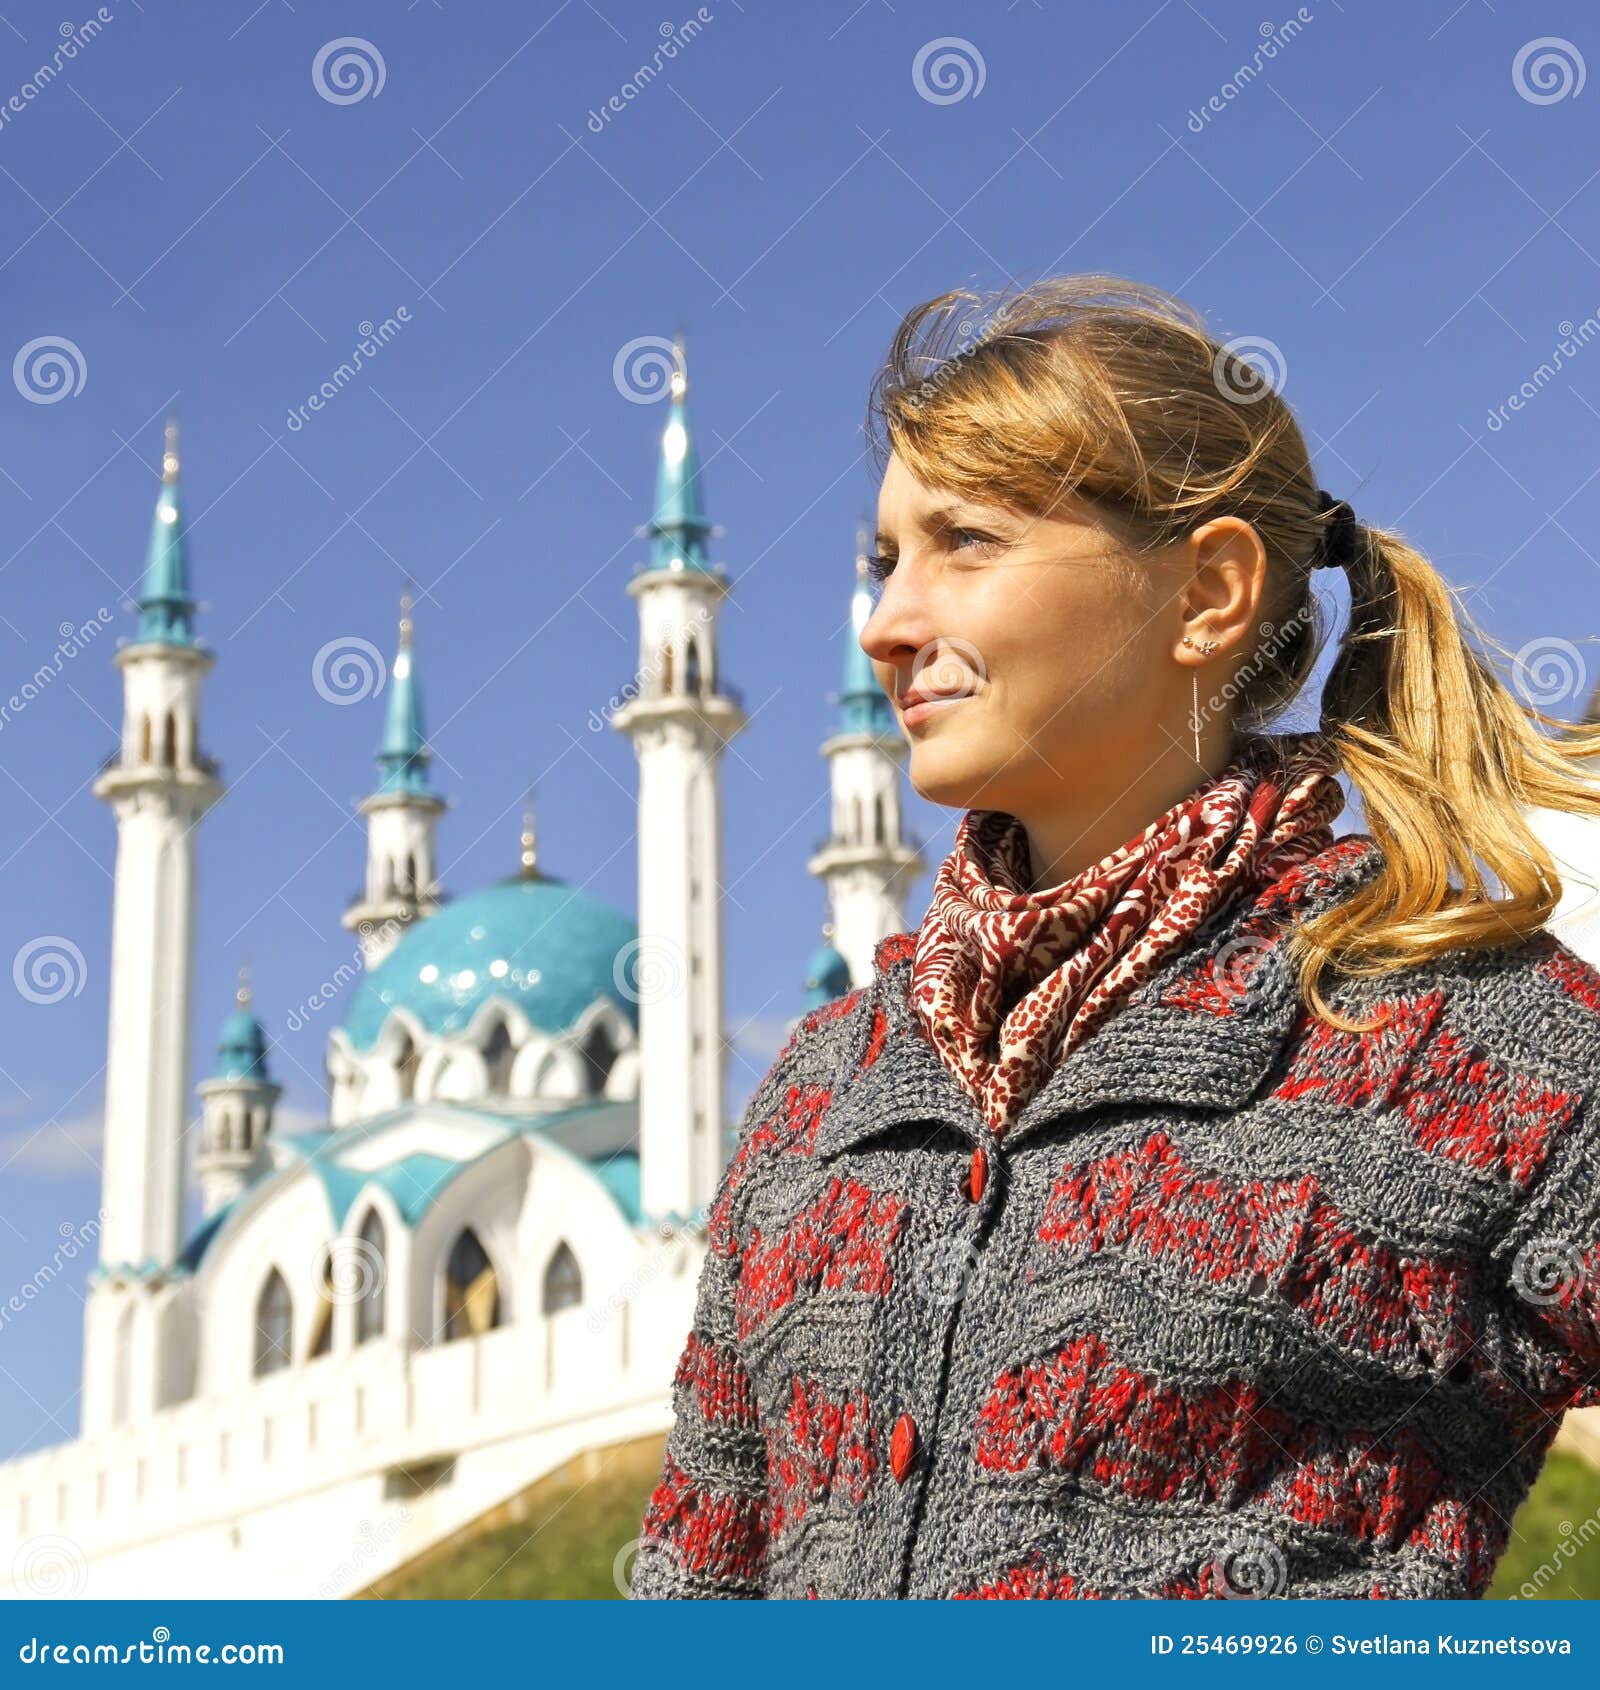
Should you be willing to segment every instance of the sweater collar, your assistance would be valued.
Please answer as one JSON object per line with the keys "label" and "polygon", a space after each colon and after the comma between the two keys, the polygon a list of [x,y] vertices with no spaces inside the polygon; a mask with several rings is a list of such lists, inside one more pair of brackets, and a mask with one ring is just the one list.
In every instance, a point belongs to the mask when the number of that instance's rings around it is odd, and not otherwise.
{"label": "sweater collar", "polygon": [[[1302,921],[1347,898],[1384,866],[1380,848],[1366,835],[1347,835],[1275,884],[1248,907],[1236,904],[1206,924],[1111,1019],[1066,1058],[1008,1127],[999,1142],[1010,1147],[1050,1125],[1100,1106],[1151,1102],[1229,1111],[1253,1097],[1287,1040],[1303,1008],[1280,936],[1287,913]],[[922,1033],[909,998],[913,934],[888,938],[877,947],[873,978],[833,1075],[832,1096],[815,1140],[813,1155],[825,1158],[897,1126],[924,1122],[930,1137],[943,1126],[987,1148],[997,1142],[980,1113]]]}

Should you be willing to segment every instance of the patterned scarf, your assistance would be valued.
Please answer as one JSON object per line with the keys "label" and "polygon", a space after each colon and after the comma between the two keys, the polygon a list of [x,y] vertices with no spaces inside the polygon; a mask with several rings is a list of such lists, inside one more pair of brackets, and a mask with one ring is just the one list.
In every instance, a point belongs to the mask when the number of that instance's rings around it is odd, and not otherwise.
{"label": "patterned scarf", "polygon": [[971,810],[962,817],[953,848],[936,873],[931,902],[917,936],[909,990],[922,1031],[999,1135],[1055,1068],[1230,897],[1255,891],[1332,843],[1331,823],[1345,805],[1334,762],[1318,734],[1240,736],[1226,768],[1104,859],[1054,887],[1032,893],[1031,853],[1025,826],[1007,811]]}

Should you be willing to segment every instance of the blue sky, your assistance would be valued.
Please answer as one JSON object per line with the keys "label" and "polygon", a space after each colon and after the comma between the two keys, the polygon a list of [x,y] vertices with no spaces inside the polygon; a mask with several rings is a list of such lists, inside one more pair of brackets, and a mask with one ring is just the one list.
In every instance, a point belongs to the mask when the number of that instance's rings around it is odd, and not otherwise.
{"label": "blue sky", "polygon": [[[1600,47],[1587,7],[1317,3],[1269,59],[1256,49],[1296,12],[1232,4],[707,4],[697,32],[634,94],[623,85],[695,8],[600,4],[123,0],[55,78],[6,107],[61,38],[61,7],[5,0],[0,17],[0,353],[69,342],[70,395],[54,398],[37,351],[0,391],[0,696],[55,659],[61,628],[98,618],[107,631],[0,725],[0,962],[59,937],[84,958],[56,1003],[0,989],[0,1305],[96,1211],[114,824],[88,786],[115,739],[120,693],[111,655],[143,557],[168,406],[179,409],[200,628],[216,652],[203,727],[230,791],[201,829],[195,1059],[201,1072],[246,955],[291,1113],[318,1112],[326,1012],[292,1034],[283,1023],[352,953],[337,919],[363,872],[357,798],[370,787],[383,702],[328,703],[312,676],[329,641],[370,640],[388,656],[404,578],[418,583],[417,649],[443,791],[442,879],[460,893],[514,868],[523,790],[536,783],[543,864],[631,913],[635,903],[633,750],[591,718],[634,672],[637,623],[624,585],[642,554],[661,410],[620,393],[613,366],[625,345],[684,325],[716,555],[736,581],[722,624],[722,664],[755,718],[726,763],[728,1014],[741,1036],[729,1104],[742,1104],[795,1010],[824,905],[803,864],[827,827],[823,740],[841,664],[856,521],[876,500],[860,427],[870,374],[905,309],[952,286],[999,287],[1066,270],[1107,270],[1168,286],[1205,311],[1216,333],[1271,341],[1324,485],[1428,551],[1505,646],[1567,639],[1596,680],[1599,350],[1581,349],[1516,412],[1497,412],[1600,306],[1599,90],[1577,86]],[[0,1456],[74,1433],[83,1257],[0,1327]],[[321,412],[290,417],[385,318],[401,325],[376,358]],[[913,823],[936,861],[958,818],[914,801]],[[349,83],[313,75],[325,45],[363,39]],[[925,46],[949,36],[949,81],[914,71]]]}

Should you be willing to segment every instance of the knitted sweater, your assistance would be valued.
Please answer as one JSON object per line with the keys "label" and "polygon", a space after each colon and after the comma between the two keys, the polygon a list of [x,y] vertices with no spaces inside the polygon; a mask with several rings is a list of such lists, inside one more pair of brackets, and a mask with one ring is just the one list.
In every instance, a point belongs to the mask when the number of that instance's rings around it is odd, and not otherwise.
{"label": "knitted sweater", "polygon": [[1468,1597],[1482,1594],[1565,1409],[1600,1400],[1600,974],[1548,934],[1494,951],[1462,951],[1378,981],[1334,980],[1329,1001],[1356,1015],[1382,1003],[1382,1026],[1347,1035],[1308,1014],[1287,967],[1283,927],[1343,899],[1382,865],[1372,840],[1351,835],[1204,925],[1124,1007],[1066,1059],[998,1140],[919,1031],[907,996],[914,932],[880,942],[872,981],[805,1015],[754,1095],[712,1208],[695,1320],[678,1365],[665,1467],[644,1519],[631,1593],[636,1597]]}

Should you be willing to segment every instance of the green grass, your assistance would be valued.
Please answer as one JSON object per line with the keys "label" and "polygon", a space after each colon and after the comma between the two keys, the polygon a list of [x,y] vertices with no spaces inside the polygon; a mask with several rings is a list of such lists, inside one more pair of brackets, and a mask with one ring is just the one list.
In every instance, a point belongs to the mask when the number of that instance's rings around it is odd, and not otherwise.
{"label": "green grass", "polygon": [[[367,1594],[394,1599],[619,1599],[614,1568],[619,1551],[636,1539],[646,1503],[661,1469],[661,1443],[638,1443],[603,1459],[601,1475],[588,1481],[558,1477],[533,1490],[527,1519],[487,1530],[467,1545],[415,1569],[382,1582]],[[1518,1598],[1526,1581],[1535,1597],[1600,1599],[1600,1472],[1573,1455],[1551,1455],[1538,1482],[1515,1518],[1511,1543],[1488,1593],[1491,1598]],[[625,1579],[631,1557],[623,1555],[620,1572]]]}
{"label": "green grass", "polygon": [[1569,1453],[1551,1454],[1539,1480],[1514,1519],[1511,1544],[1498,1567],[1489,1594],[1490,1598],[1600,1599],[1600,1472]]}

